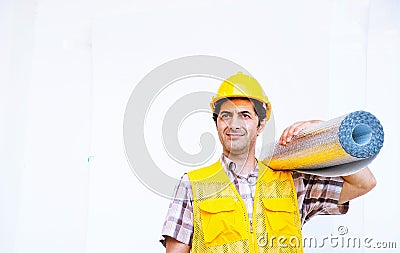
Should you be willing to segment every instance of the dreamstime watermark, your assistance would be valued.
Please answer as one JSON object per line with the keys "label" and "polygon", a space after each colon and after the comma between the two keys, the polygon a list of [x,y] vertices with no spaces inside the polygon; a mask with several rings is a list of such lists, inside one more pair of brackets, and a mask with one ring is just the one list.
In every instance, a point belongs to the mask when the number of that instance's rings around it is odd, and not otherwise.
{"label": "dreamstime watermark", "polygon": [[[201,132],[199,140],[192,138],[193,146],[200,146],[201,150],[194,154],[186,151],[179,142],[180,127],[188,117],[196,117],[196,113],[209,113],[210,122],[212,122],[212,114],[209,106],[212,96],[216,96],[217,88],[212,92],[206,90],[202,85],[190,80],[186,85],[196,85],[194,91],[173,99],[165,95],[166,91],[172,84],[197,78],[203,78],[221,83],[227,78],[239,72],[252,76],[247,70],[238,64],[220,57],[201,55],[196,55],[175,59],[158,66],[147,74],[135,87],[126,106],[123,127],[123,138],[126,157],[133,172],[143,185],[158,195],[169,198],[173,197],[174,189],[180,179],[167,175],[164,171],[170,171],[175,168],[160,168],[153,156],[159,156],[159,150],[155,150],[145,143],[145,123],[149,117],[149,112],[156,100],[172,102],[172,105],[168,105],[166,116],[155,119],[151,118],[151,122],[162,126],[161,141],[166,155],[178,165],[183,166],[189,171],[205,165],[211,158],[218,142],[210,132]],[[273,146],[267,145],[275,140],[275,126],[272,114],[271,118],[264,129],[262,137],[257,140],[260,145],[262,154],[272,154]],[[199,127],[191,131],[202,131]],[[193,137],[199,135],[193,133]]]}
{"label": "dreamstime watermark", "polygon": [[398,244],[394,241],[389,241],[377,240],[371,237],[366,237],[352,236],[348,235],[348,228],[345,226],[339,226],[337,230],[339,232],[336,234],[331,234],[327,236],[323,237],[311,237],[307,236],[300,239],[295,236],[288,237],[284,236],[270,236],[267,234],[258,237],[257,242],[259,247],[278,247],[285,248],[289,247],[294,248],[301,247],[301,245],[305,248],[345,248],[354,249],[358,248],[377,249],[396,249]]}

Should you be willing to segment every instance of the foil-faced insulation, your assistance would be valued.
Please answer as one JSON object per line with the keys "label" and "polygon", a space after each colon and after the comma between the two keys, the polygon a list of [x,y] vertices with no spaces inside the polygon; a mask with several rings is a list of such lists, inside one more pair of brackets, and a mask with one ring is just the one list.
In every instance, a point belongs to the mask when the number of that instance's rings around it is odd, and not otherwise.
{"label": "foil-faced insulation", "polygon": [[[361,111],[356,111],[340,117],[333,119],[303,130],[301,133],[285,146],[280,145],[276,142],[268,145],[274,145],[272,154],[261,154],[261,160],[272,169],[279,170],[290,170],[299,169],[304,172],[308,170],[311,174],[315,169],[321,170],[324,168],[332,168],[338,165],[349,164],[366,159],[372,160],[379,152],[384,142],[384,132],[382,126],[377,118],[369,112]],[[361,163],[363,167],[365,163]]]}

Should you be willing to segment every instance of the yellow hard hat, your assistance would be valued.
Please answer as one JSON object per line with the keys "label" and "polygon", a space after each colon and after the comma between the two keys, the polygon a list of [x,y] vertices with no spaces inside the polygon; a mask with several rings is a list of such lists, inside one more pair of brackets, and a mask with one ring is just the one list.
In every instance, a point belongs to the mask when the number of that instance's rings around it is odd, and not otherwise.
{"label": "yellow hard hat", "polygon": [[254,99],[259,101],[266,106],[266,120],[269,120],[271,112],[271,105],[261,86],[256,79],[248,75],[243,74],[242,72],[238,72],[238,73],[230,77],[223,81],[218,90],[217,95],[212,97],[212,100],[210,104],[213,113],[215,108],[215,103],[220,100],[225,98],[238,97],[242,97]]}

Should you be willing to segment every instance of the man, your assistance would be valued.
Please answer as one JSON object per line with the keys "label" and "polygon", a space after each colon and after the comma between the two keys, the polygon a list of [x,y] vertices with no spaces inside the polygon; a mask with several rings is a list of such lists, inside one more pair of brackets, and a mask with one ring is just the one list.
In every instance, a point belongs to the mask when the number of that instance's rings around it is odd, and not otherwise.
{"label": "man", "polygon": [[[202,252],[303,252],[301,244],[301,226],[312,217],[319,214],[345,214],[348,209],[348,201],[364,194],[371,190],[377,184],[368,167],[350,176],[328,178],[291,171],[273,171],[255,158],[256,137],[261,133],[271,113],[271,105],[258,82],[253,78],[239,72],[223,82],[219,88],[217,96],[213,98],[211,105],[213,116],[223,150],[220,160],[213,165],[184,174],[177,188],[175,196],[170,205],[163,229],[161,242],[165,245],[167,253]],[[319,120],[298,122],[285,129],[279,140],[280,145],[286,145],[304,129],[320,122]]]}

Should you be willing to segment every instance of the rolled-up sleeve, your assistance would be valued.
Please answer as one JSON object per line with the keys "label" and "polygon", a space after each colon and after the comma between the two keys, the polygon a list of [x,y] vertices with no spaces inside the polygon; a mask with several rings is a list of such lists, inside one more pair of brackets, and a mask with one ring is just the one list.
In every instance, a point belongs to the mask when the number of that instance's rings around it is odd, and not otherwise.
{"label": "rolled-up sleeve", "polygon": [[303,225],[305,223],[313,217],[317,215],[338,215],[347,213],[349,206],[349,202],[342,204],[338,204],[344,181],[342,177],[324,177],[313,175],[296,172],[292,173],[297,193],[300,211]]}
{"label": "rolled-up sleeve", "polygon": [[162,229],[160,242],[165,246],[165,241],[168,236],[173,238],[185,244],[191,245],[193,236],[193,196],[190,182],[187,174],[184,174],[176,188],[175,192],[174,197],[171,202],[166,216],[164,224]]}

